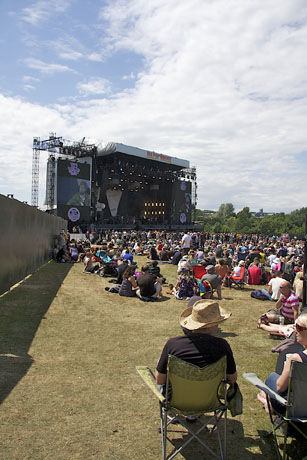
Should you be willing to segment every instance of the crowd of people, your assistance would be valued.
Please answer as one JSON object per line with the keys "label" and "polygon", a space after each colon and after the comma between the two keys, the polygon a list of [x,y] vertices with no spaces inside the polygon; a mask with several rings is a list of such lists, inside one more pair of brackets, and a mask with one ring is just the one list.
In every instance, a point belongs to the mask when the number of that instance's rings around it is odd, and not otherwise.
{"label": "crowd of people", "polygon": [[[160,300],[163,296],[163,285],[166,281],[161,272],[163,265],[168,263],[177,266],[177,279],[175,284],[168,284],[167,292],[179,300],[187,300],[188,304],[181,316],[180,322],[184,335],[169,340],[165,345],[157,366],[157,384],[165,385],[168,353],[194,364],[201,366],[215,362],[225,353],[227,357],[227,375],[230,382],[234,383],[237,378],[235,361],[229,344],[225,340],[215,336],[220,322],[225,320],[231,315],[223,311],[213,297],[222,300],[222,286],[230,287],[238,282],[254,285],[265,285],[261,292],[267,300],[274,302],[274,306],[259,317],[258,328],[274,336],[291,337],[303,346],[303,350],[290,356],[290,361],[285,362],[282,374],[272,373],[267,380],[267,385],[284,396],[287,389],[291,359],[307,363],[307,312],[300,313],[300,303],[303,299],[304,255],[304,242],[294,238],[252,235],[216,234],[157,231],[93,231],[86,234],[82,241],[77,233],[70,235],[63,231],[58,235],[54,257],[59,262],[83,262],[85,274],[98,273],[109,268],[115,279],[112,287],[105,289],[122,297],[138,297],[143,300]],[[139,270],[136,263],[138,256],[146,256],[146,261]],[[260,393],[257,397],[263,404],[267,404],[266,398]],[[272,404],[276,413],[282,409]]]}
{"label": "crowd of people", "polygon": [[[78,233],[67,234],[63,231],[58,235],[54,258],[60,262],[84,262],[84,273],[100,273],[101,264],[109,264],[113,266],[114,274],[121,274],[115,278],[117,286],[123,282],[122,275],[123,269],[128,267],[121,264],[135,265],[136,256],[142,255],[147,257],[149,274],[145,264],[141,270],[129,275],[130,282],[132,275],[137,285],[139,275],[146,276],[147,280],[154,278],[160,286],[158,298],[162,296],[161,286],[165,281],[160,273],[159,264],[170,263],[177,266],[178,278],[176,284],[168,286],[168,293],[172,293],[176,299],[185,300],[196,294],[209,299],[216,292],[218,299],[222,299],[222,285],[230,287],[238,281],[254,285],[268,285],[260,292],[271,301],[276,301],[281,297],[280,286],[284,280],[289,282],[296,296],[301,300],[303,295],[303,241],[272,236],[221,234],[212,235],[204,233],[141,231],[112,231],[86,232],[84,240],[78,239]],[[194,267],[204,267],[201,278],[196,277]],[[122,290],[130,297],[134,291],[136,296],[137,287],[133,287],[131,291]]]}

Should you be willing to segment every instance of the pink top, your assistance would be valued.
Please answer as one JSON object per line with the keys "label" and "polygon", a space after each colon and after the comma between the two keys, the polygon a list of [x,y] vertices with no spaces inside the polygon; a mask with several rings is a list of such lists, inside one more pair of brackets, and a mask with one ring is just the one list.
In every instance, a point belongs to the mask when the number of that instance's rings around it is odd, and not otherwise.
{"label": "pink top", "polygon": [[287,317],[288,318],[293,322],[294,322],[294,316],[293,309],[297,311],[298,311],[299,305],[299,300],[295,293],[292,290],[289,296],[290,297],[284,298],[285,297],[281,296],[282,306],[280,310],[283,316]]}

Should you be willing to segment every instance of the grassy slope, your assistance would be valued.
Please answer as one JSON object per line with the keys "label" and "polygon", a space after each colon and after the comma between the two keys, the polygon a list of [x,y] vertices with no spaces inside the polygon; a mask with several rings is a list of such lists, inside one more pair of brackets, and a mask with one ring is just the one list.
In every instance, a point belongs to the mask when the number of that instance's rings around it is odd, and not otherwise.
{"label": "grassy slope", "polygon": [[[0,299],[1,333],[0,341],[2,369],[0,396],[3,400],[1,410],[1,436],[0,459],[13,460],[158,459],[161,454],[160,440],[157,430],[159,423],[157,402],[135,373],[136,364],[146,364],[154,369],[164,343],[169,337],[181,334],[178,318],[186,303],[172,298],[155,303],[144,303],[137,299],[125,299],[105,291],[104,287],[110,285],[107,278],[103,279],[95,275],[84,275],[80,263],[70,267],[63,264],[49,263],[12,292]],[[269,350],[276,343],[268,339],[266,334],[256,329],[256,319],[269,304],[251,299],[249,290],[224,289],[222,306],[233,315],[221,328],[222,336],[227,338],[234,352],[240,376],[243,372],[256,371],[263,379],[274,369],[276,357]],[[266,457],[275,458],[273,447],[259,438],[258,433],[269,428],[268,420],[256,399],[256,391],[240,377],[240,384],[244,399],[244,415],[229,420],[229,459]],[[178,458],[197,460],[204,457],[195,444]],[[169,282],[175,281],[177,268],[166,264],[161,270]]]}

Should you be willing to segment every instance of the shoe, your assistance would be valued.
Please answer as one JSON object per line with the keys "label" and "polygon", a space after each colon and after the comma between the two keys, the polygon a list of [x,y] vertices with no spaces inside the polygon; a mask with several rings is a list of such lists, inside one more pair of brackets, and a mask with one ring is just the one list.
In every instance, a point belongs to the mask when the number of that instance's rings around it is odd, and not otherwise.
{"label": "shoe", "polygon": [[187,422],[190,423],[196,423],[198,419],[198,417],[194,416],[187,416],[186,419]]}

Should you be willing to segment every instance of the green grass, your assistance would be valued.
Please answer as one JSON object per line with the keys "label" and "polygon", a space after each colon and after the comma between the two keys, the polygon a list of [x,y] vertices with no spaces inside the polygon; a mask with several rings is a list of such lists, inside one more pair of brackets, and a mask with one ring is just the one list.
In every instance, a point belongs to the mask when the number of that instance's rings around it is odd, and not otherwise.
{"label": "green grass", "polygon": [[[72,266],[50,262],[11,292],[0,299],[0,357],[2,368],[0,383],[1,413],[0,460],[45,460],[156,459],[161,457],[160,436],[157,431],[159,424],[159,412],[158,403],[136,374],[135,365],[148,365],[154,369],[166,339],[181,334],[178,318],[187,303],[170,298],[154,303],[146,303],[134,298],[121,298],[116,294],[106,292],[104,288],[110,285],[107,278],[83,274],[81,263]],[[263,455],[272,460],[276,454],[269,440],[264,440],[258,435],[269,429],[269,421],[256,399],[256,390],[241,378],[243,372],[255,371],[263,379],[275,368],[276,356],[269,351],[276,343],[269,340],[266,334],[256,328],[257,318],[268,306],[268,302],[260,302],[250,297],[250,288],[240,290],[224,288],[223,293],[225,300],[220,303],[226,310],[232,312],[232,317],[221,326],[221,335],[228,340],[233,350],[238,367],[239,382],[244,398],[244,414],[229,421],[228,440],[228,459],[248,458],[255,459]],[[176,457],[196,460],[204,458],[203,451],[195,443]],[[169,283],[176,280],[176,267],[164,264],[160,269]],[[144,259],[140,257],[137,262],[140,267]]]}

